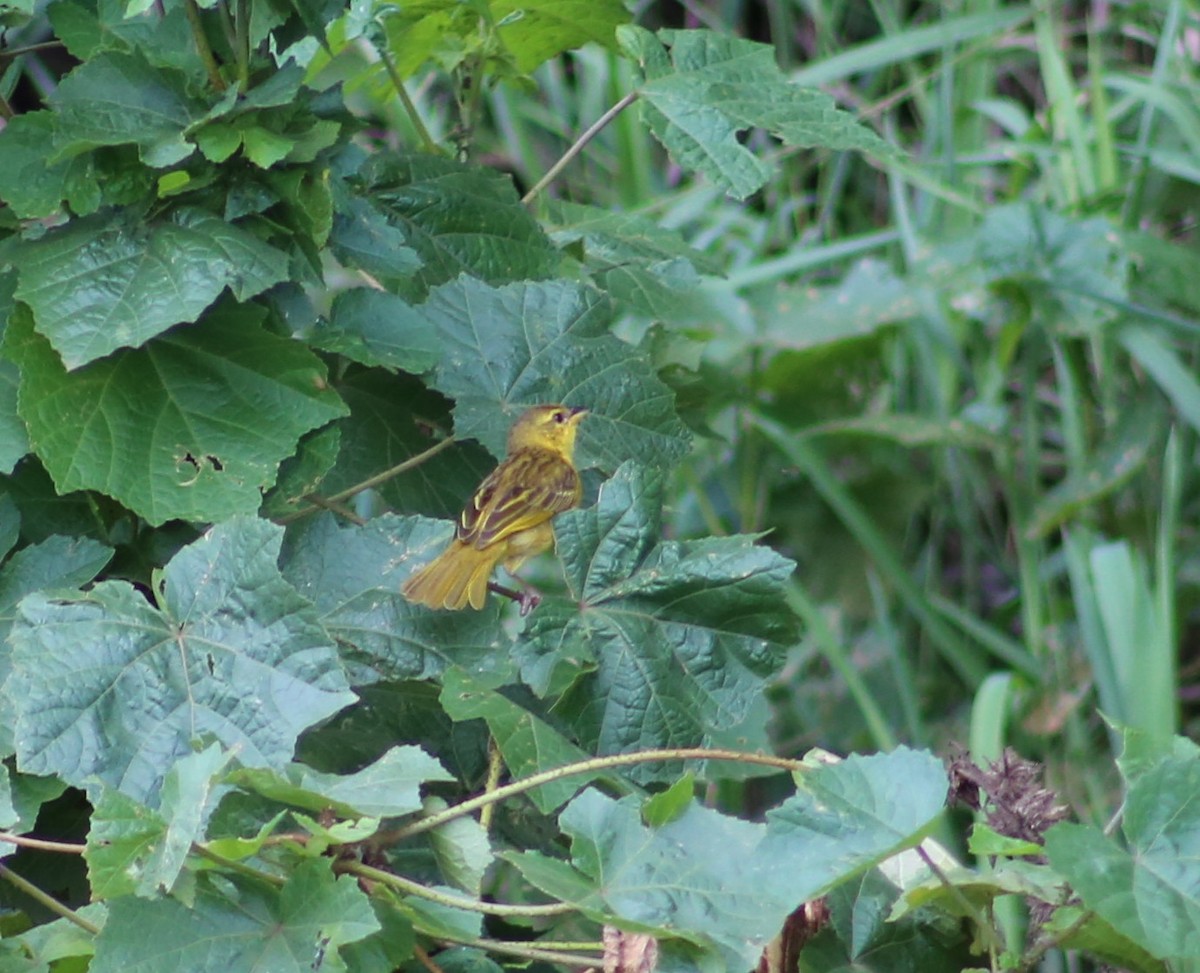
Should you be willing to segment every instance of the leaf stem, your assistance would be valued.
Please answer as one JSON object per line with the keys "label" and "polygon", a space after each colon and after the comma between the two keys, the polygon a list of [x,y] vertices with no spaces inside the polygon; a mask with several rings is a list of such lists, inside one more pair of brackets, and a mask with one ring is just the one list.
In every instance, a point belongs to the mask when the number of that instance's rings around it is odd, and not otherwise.
{"label": "leaf stem", "polygon": [[398,72],[389,54],[382,45],[376,45],[376,50],[410,121],[417,135],[426,151],[439,155],[444,154],[427,129]]}
{"label": "leaf stem", "polygon": [[100,927],[80,915],[4,865],[0,863],[0,878],[7,880],[10,884],[36,901],[50,911],[71,922],[93,935],[100,933]]}
{"label": "leaf stem", "polygon": [[552,916],[576,911],[576,907],[568,903],[558,903],[519,905],[489,902],[445,893],[387,871],[352,860],[338,861],[333,868],[337,872],[357,875],[389,886],[399,891],[417,896],[442,905],[463,910],[498,916]]}
{"label": "leaf stem", "polygon": [[237,0],[235,21],[236,37],[235,53],[237,60],[238,82],[238,89],[240,93],[244,94],[248,91],[250,83],[250,7],[249,0]]}
{"label": "leaf stem", "polygon": [[585,131],[550,168],[546,173],[525,195],[521,201],[527,205],[550,183],[558,176],[583,149],[613,118],[637,99],[640,93],[636,90],[626,94]]}
{"label": "leaf stem", "polygon": [[193,853],[225,868],[247,877],[267,883],[280,888],[286,884],[286,880],[279,876],[257,869],[238,861],[226,857],[215,852],[201,844],[194,842],[190,848]]}
{"label": "leaf stem", "polygon": [[[495,791],[500,785],[500,780],[505,767],[504,760],[500,748],[494,735],[489,735],[488,744],[488,766],[484,789],[485,793]],[[481,809],[479,821],[481,826],[486,833],[490,831],[495,804],[488,804]]]}
{"label": "leaf stem", "polygon": [[199,56],[204,66],[210,82],[215,90],[222,92],[226,90],[226,84],[220,73],[219,66],[207,39],[202,21],[199,7],[195,0],[184,0],[184,9]]}
{"label": "leaf stem", "polygon": [[83,854],[86,849],[86,844],[67,843],[34,838],[23,835],[16,835],[5,832],[0,832],[0,840],[22,847],[52,852],[74,854]]}
{"label": "leaf stem", "polygon": [[651,762],[696,759],[738,762],[765,765],[792,772],[799,772],[805,765],[800,761],[765,754],[749,753],[732,750],[696,748],[663,748],[597,757],[541,772],[487,792],[389,832],[382,832],[375,838],[382,843],[394,843],[439,827],[449,821],[462,817],[490,804],[502,801],[537,787],[571,776],[589,774],[615,767]]}
{"label": "leaf stem", "polygon": [[[324,504],[336,504],[366,490],[383,483],[429,460],[455,442],[454,436],[450,436],[424,451],[400,463],[353,486],[325,498]],[[287,524],[324,509],[323,505],[310,498],[311,506],[277,518],[276,523]]]}
{"label": "leaf stem", "polygon": [[566,952],[538,947],[521,945],[516,943],[492,939],[468,937],[453,938],[442,935],[438,939],[444,942],[470,946],[493,952],[573,966],[596,967],[600,964],[600,956]]}

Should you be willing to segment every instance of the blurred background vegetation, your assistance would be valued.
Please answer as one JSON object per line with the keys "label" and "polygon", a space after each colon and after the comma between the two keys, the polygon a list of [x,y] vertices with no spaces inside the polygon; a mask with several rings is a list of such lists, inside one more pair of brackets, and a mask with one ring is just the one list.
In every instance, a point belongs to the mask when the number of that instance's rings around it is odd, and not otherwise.
{"label": "blurred background vegetation", "polygon": [[[827,90],[906,154],[886,169],[854,153],[780,150],[764,136],[754,148],[777,165],[772,183],[744,203],[680,174],[626,111],[549,187],[548,196],[639,214],[679,232],[720,270],[624,326],[624,336],[650,344],[699,439],[671,494],[674,536],[755,532],[799,563],[791,598],[806,620],[806,637],[771,690],[773,746],[789,754],[817,745],[843,752],[909,742],[943,751],[954,740],[986,759],[1008,744],[1047,764],[1049,780],[1086,820],[1106,820],[1118,800],[1108,719],[1166,736],[1195,721],[1196,439],[1199,417],[1195,216],[1200,176],[1199,19],[1182,3],[810,2],[642,3],[636,19],[649,26],[708,26],[772,44],[789,78]],[[527,187],[632,84],[619,60],[590,49],[539,68],[536,91],[507,86],[487,92],[477,153]],[[434,83],[414,86],[426,124],[451,126],[456,113]],[[391,101],[374,105],[392,138],[407,140],[405,113]]]}

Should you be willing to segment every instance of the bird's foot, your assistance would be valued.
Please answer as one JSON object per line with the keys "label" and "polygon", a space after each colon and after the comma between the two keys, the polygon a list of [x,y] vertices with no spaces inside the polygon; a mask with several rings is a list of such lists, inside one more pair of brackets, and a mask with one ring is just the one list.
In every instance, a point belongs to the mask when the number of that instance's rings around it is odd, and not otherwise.
{"label": "bird's foot", "polygon": [[542,596],[534,587],[518,579],[521,588],[520,592],[495,582],[488,582],[488,588],[495,593],[518,603],[520,616],[525,617],[540,603]]}

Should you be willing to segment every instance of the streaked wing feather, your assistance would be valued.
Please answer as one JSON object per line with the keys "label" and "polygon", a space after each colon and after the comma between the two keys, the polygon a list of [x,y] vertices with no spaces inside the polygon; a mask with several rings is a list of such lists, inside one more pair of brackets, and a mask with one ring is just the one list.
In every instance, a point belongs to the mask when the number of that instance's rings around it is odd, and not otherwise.
{"label": "streaked wing feather", "polygon": [[529,449],[520,451],[507,459],[486,478],[462,512],[457,533],[459,539],[479,549],[547,521],[557,514],[577,505],[580,493],[580,481],[576,470],[559,455],[550,451]]}

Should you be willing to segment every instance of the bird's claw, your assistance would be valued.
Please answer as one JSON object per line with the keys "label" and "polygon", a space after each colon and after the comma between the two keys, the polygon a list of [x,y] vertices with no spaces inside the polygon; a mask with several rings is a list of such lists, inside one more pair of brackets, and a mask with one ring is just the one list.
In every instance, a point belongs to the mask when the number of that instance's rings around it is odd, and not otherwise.
{"label": "bird's claw", "polygon": [[540,604],[541,596],[537,591],[530,587],[526,587],[522,592],[519,598],[519,613],[521,617],[525,617],[535,608]]}

